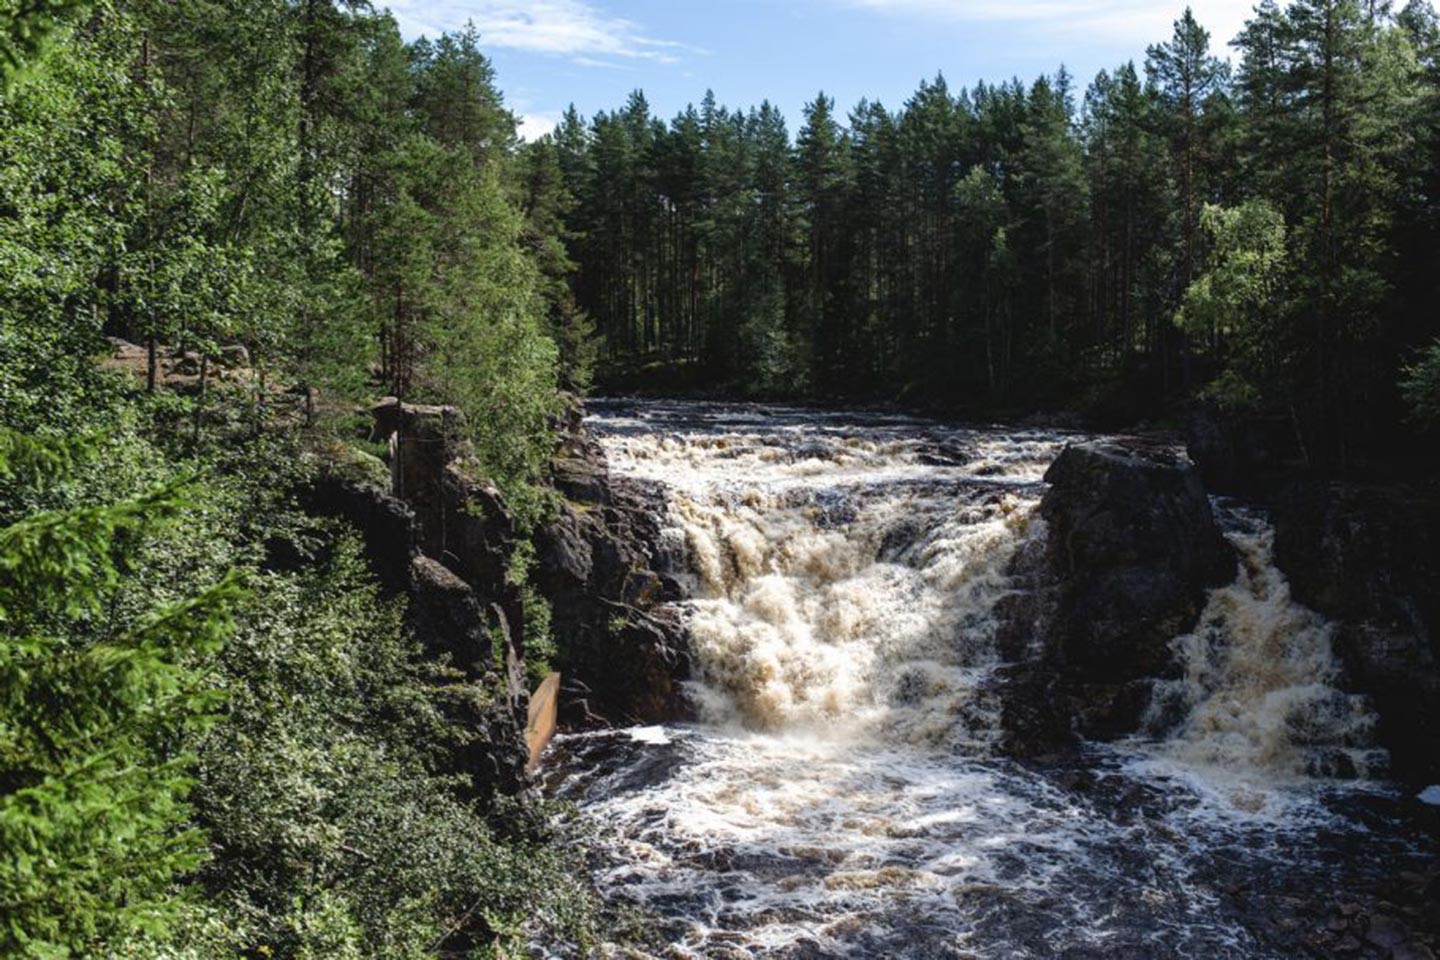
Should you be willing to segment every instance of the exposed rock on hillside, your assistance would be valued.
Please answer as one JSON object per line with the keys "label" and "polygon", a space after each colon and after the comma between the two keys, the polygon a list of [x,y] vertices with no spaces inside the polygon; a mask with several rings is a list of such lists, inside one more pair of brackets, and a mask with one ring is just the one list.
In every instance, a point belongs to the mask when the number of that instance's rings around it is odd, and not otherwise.
{"label": "exposed rock on hillside", "polygon": [[[375,406],[373,439],[390,445],[389,482],[338,463],[322,474],[310,496],[313,511],[345,518],[360,531],[371,566],[387,589],[409,595],[411,628],[425,648],[497,694],[493,702],[459,697],[451,702],[452,720],[467,734],[454,763],[473,780],[477,793],[514,792],[523,785],[527,756],[523,738],[527,692],[524,685],[523,607],[518,589],[505,576],[516,543],[513,527],[500,493],[488,483],[470,478],[464,466],[468,453],[460,413],[453,408],[411,405],[389,398]],[[496,663],[496,648],[503,652],[503,665]]]}

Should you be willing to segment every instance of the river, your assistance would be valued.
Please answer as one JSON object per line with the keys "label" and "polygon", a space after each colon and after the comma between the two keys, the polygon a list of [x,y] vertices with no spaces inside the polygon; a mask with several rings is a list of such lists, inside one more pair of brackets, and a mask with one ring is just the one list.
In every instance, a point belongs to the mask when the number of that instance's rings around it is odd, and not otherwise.
{"label": "river", "polygon": [[1312,916],[1431,854],[1401,821],[1408,800],[1384,782],[1368,704],[1341,691],[1328,622],[1294,603],[1270,556],[1270,530],[1262,515],[1230,503],[1215,506],[1239,558],[1235,583],[1214,592],[1196,633],[1174,639],[1180,676],[1156,686],[1144,736],[1036,761],[1014,761],[995,749],[1000,715],[992,675],[1006,660],[997,641],[996,603],[1020,586],[1007,574],[1017,549],[1046,533],[1036,513],[1046,469],[1074,434],[1045,429],[965,428],[902,416],[695,403],[594,403],[589,422],[616,473],[662,483],[668,495],[666,526],[689,598],[682,603],[697,675],[687,688],[699,718],[691,724],[600,731],[558,737],[545,775],[552,793],[575,802],[597,836],[596,882],[610,901],[643,909],[657,927],[656,957],[1252,958],[1293,956]]}

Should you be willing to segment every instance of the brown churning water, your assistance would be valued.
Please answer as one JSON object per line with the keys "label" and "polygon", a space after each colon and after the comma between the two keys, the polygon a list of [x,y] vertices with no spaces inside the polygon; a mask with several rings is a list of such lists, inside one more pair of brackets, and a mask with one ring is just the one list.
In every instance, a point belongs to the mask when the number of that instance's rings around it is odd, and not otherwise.
{"label": "brown churning water", "polygon": [[1246,882],[1309,883],[1301,866],[1327,838],[1350,843],[1338,799],[1371,789],[1312,775],[1367,770],[1371,716],[1364,702],[1339,692],[1329,623],[1293,603],[1270,557],[1270,530],[1254,513],[1223,507],[1225,523],[1241,559],[1234,585],[1215,591],[1196,634],[1173,641],[1183,677],[1157,686],[1146,737],[1051,764],[1020,764],[997,755],[995,604],[1017,586],[1006,571],[1025,540],[1046,535],[1035,509],[1044,491],[1043,473],[1072,435],[1054,431],[963,428],[903,417],[685,403],[600,403],[592,419],[614,472],[664,484],[668,501],[667,532],[692,597],[682,605],[698,673],[690,689],[700,722],[561,738],[552,782],[596,821],[608,855],[601,888],[662,916],[674,943],[666,957],[991,956],[1284,956],[1222,907],[1214,855],[1225,850]]}

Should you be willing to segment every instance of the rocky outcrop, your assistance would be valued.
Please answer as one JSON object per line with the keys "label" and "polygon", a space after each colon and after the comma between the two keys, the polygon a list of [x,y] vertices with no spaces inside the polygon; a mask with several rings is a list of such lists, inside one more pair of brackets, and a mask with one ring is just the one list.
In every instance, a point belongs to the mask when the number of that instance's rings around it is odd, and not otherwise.
{"label": "rocky outcrop", "polygon": [[564,498],[557,517],[537,533],[535,583],[551,606],[553,630],[559,651],[557,666],[574,692],[561,701],[562,720],[569,724],[651,722],[674,719],[687,715],[681,684],[689,672],[682,627],[671,604],[681,597],[681,587],[672,572],[680,569],[678,559],[669,553],[658,521],[666,511],[664,494],[658,487],[609,475],[602,449],[583,429],[579,405],[571,405],[558,428],[558,444],[554,464],[554,484]]}
{"label": "rocky outcrop", "polygon": [[1135,676],[1152,676],[1164,671],[1170,662],[1169,640],[1190,628],[1198,617],[1208,588],[1223,584],[1234,577],[1235,560],[1214,519],[1204,487],[1194,467],[1164,448],[1094,443],[1068,447],[1045,475],[1050,487],[1039,510],[1048,527],[1049,561],[1065,582],[1051,634],[1058,655],[1077,677],[1104,682],[1119,670]]}
{"label": "rocky outcrop", "polygon": [[508,582],[506,571],[518,543],[502,497],[493,486],[466,473],[468,454],[461,416],[454,408],[411,405],[388,399],[375,406],[372,439],[389,446],[389,476],[355,468],[355,463],[332,457],[307,495],[310,512],[344,518],[361,533],[367,558],[385,589],[408,596],[410,629],[429,655],[456,667],[468,684],[446,700],[451,722],[463,735],[452,759],[455,769],[469,777],[477,796],[516,792],[526,781],[523,603],[517,586]]}
{"label": "rocky outcrop", "polygon": [[1029,585],[1003,612],[1002,637],[1039,636],[1039,648],[1029,662],[1005,675],[1004,725],[1010,751],[1033,754],[1063,744],[1077,733],[1092,739],[1109,739],[1135,731],[1149,698],[1151,681],[1175,673],[1170,641],[1195,626],[1209,590],[1234,578],[1235,560],[1214,519],[1206,493],[1194,466],[1167,448],[1137,441],[1084,443],[1068,446],[1045,475],[1050,486],[1039,509],[1047,534],[1016,559],[1013,573]]}
{"label": "rocky outcrop", "polygon": [[307,512],[313,515],[341,518],[361,533],[365,558],[383,587],[391,593],[404,593],[409,591],[412,561],[418,553],[415,512],[405,503],[389,495],[388,489],[327,466],[304,495]]}
{"label": "rocky outcrop", "polygon": [[1400,488],[1303,481],[1288,486],[1277,499],[1274,512],[1276,563],[1289,579],[1295,599],[1339,622],[1335,647],[1346,668],[1348,686],[1368,696],[1379,717],[1378,741],[1390,751],[1395,775],[1423,783],[1440,782],[1440,503]]}

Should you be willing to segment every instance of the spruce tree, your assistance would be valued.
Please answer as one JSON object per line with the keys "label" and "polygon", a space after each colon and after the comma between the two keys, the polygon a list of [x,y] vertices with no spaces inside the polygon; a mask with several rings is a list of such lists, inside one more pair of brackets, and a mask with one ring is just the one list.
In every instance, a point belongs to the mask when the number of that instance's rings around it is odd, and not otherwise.
{"label": "spruce tree", "polygon": [[[187,823],[191,757],[171,749],[204,723],[214,703],[202,683],[203,659],[224,641],[241,590],[231,578],[183,601],[153,609],[131,611],[123,601],[127,569],[144,536],[181,515],[183,490],[172,485],[135,500],[12,518],[0,531],[0,846],[6,853],[0,860],[0,952],[17,957],[96,956],[134,936],[162,937],[184,910],[172,885],[204,858],[204,838]],[[5,430],[0,433],[0,480],[34,486],[63,479],[75,444],[45,446]]]}

